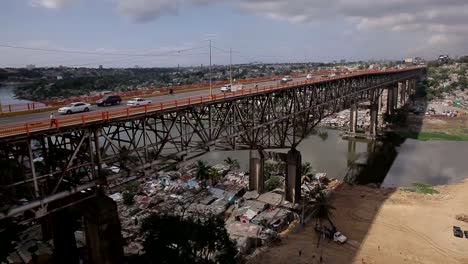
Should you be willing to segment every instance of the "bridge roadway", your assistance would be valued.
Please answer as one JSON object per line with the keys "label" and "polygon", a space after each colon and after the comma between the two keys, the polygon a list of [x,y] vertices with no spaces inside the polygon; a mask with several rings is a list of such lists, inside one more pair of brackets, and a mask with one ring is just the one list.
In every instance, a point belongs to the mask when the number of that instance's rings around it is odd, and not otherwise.
{"label": "bridge roadway", "polygon": [[[299,80],[284,84],[262,84],[256,89],[251,87],[231,93],[208,95],[208,91],[192,94],[181,94],[178,99],[164,97],[150,106],[133,108],[119,107],[81,114],[60,117],[58,125],[51,128],[48,120],[34,119],[0,126],[0,160],[17,161],[23,172],[22,178],[1,186],[10,193],[19,193],[17,188],[26,188],[32,196],[26,204],[15,204],[25,197],[14,197],[15,203],[7,213],[0,212],[0,219],[32,210],[38,217],[58,205],[47,206],[57,201],[62,205],[76,202],[74,196],[115,179],[122,180],[127,178],[124,173],[109,176],[102,173],[102,166],[118,166],[123,172],[130,166],[143,177],[148,170],[160,169],[162,165],[173,164],[201,155],[212,150],[229,150],[261,148],[295,148],[325,116],[350,107],[359,102],[370,101],[375,107],[384,90],[394,91],[387,98],[403,98],[415,90],[414,84],[425,72],[424,66],[402,69],[361,71],[345,75],[308,80]],[[39,167],[33,165],[38,157],[44,157],[43,166]],[[400,89],[402,82],[413,83]]]}
{"label": "bridge roadway", "polygon": [[[64,115],[57,115],[57,111],[53,111],[47,112],[25,114],[16,116],[6,117],[0,117],[0,126],[5,125],[38,120],[44,120],[48,121],[51,112],[54,112],[59,120],[69,117]],[[176,93],[172,95],[166,95],[150,97],[145,98],[152,101],[152,103],[158,103],[168,101],[183,99],[188,99],[189,97],[206,96],[211,94],[209,88],[204,90],[187,92]],[[123,109],[127,108],[125,100],[120,105],[116,105],[103,107],[99,107],[93,104],[90,112],[95,113],[100,113],[105,112],[110,110]],[[280,80],[276,81],[260,82],[257,83],[259,87],[271,86],[272,85],[279,84]],[[219,86],[213,88],[213,94],[217,95],[222,93]],[[254,82],[249,84],[244,84],[245,89],[253,88],[255,86]],[[293,82],[303,81],[307,78],[304,77],[298,77],[293,79]],[[80,114],[76,113],[71,115],[72,117]]]}

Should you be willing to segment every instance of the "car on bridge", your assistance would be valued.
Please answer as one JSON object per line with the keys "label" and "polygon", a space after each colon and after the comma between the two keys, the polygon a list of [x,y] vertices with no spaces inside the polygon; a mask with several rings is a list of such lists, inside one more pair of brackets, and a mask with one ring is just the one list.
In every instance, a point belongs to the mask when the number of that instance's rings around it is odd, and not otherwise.
{"label": "car on bridge", "polygon": [[227,85],[222,86],[220,89],[221,92],[230,92],[231,90],[231,84],[227,84]]}
{"label": "car on bridge", "polygon": [[142,106],[147,105],[152,103],[152,101],[144,98],[135,98],[127,102],[127,106]]}
{"label": "car on bridge", "polygon": [[117,95],[110,95],[101,99],[96,102],[97,106],[101,106],[110,105],[120,104],[122,101],[121,97]]}
{"label": "car on bridge", "polygon": [[86,112],[90,111],[91,107],[91,105],[87,103],[81,102],[75,102],[60,108],[58,110],[59,115],[60,114],[70,114],[80,112]]}
{"label": "car on bridge", "polygon": [[280,82],[282,83],[286,83],[294,80],[293,79],[291,76],[286,76],[282,78]]}

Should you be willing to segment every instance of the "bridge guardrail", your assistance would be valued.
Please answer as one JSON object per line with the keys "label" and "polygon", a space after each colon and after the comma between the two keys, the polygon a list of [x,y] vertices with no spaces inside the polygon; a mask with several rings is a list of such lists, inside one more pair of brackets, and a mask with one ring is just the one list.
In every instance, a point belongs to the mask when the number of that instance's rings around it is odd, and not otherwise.
{"label": "bridge guardrail", "polygon": [[268,91],[295,86],[303,84],[311,84],[329,80],[368,74],[384,72],[388,73],[406,71],[422,67],[412,67],[414,68],[397,69],[384,71],[376,70],[371,70],[355,72],[346,75],[331,77],[324,77],[297,82],[291,82],[283,84],[279,84],[254,88],[244,89],[233,92],[221,93],[204,96],[199,96],[161,102],[142,106],[111,110],[109,111],[102,111],[98,113],[90,113],[68,116],[61,118],[57,118],[55,124],[51,124],[50,119],[42,119],[14,124],[0,125],[0,137],[2,137],[25,134],[28,135],[33,132],[43,131],[53,129],[58,129],[64,127],[82,124],[83,125],[98,121],[105,121],[117,118],[125,117],[173,108],[183,106],[214,101],[221,99]]}
{"label": "bridge guardrail", "polygon": [[28,111],[40,109],[50,107],[45,104],[40,102],[34,102],[30,103],[26,103],[10,104],[1,104],[0,111],[0,115],[3,113],[9,113],[23,111]]}
{"label": "bridge guardrail", "polygon": [[[95,95],[93,96],[80,96],[62,99],[57,99],[41,100],[40,102],[36,102],[20,104],[5,104],[0,106],[0,115],[5,113],[22,112],[33,111],[45,108],[56,107],[60,107],[72,102],[81,101],[90,103],[94,103],[103,97],[102,95]],[[209,83],[200,83],[196,84],[173,86],[169,86],[158,88],[154,87],[150,89],[115,93],[111,93],[126,98],[144,96],[155,96],[167,93],[171,89],[177,92],[189,92],[195,89],[209,89]],[[273,81],[281,79],[281,76],[269,76],[267,77],[261,77],[237,80],[236,83],[243,84],[249,84],[259,82],[264,82]],[[220,86],[228,84],[230,81],[219,81],[212,84],[214,86]],[[317,71],[319,72],[312,72],[316,75],[330,74],[334,71]],[[305,74],[290,74],[294,77],[303,77]]]}

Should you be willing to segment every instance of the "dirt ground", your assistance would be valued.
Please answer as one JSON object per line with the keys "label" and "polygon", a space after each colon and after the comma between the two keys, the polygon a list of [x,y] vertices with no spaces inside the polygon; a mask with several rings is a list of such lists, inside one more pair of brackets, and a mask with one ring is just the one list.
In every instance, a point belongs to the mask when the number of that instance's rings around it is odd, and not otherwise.
{"label": "dirt ground", "polygon": [[468,230],[468,223],[462,222],[455,219],[456,214],[468,214],[468,179],[461,183],[453,185],[436,187],[440,194],[430,195],[405,192],[397,189],[374,189],[364,186],[351,186],[343,184],[334,192],[333,203],[336,208],[334,215],[334,221],[340,231],[348,237],[348,243],[341,245],[325,240],[317,249],[317,235],[313,228],[314,220],[310,221],[304,230],[288,234],[279,245],[268,249],[256,256],[250,263],[280,264],[287,263],[320,263],[319,258],[322,253],[323,263],[375,263],[380,264],[413,263],[436,264],[445,263],[449,264],[468,263],[468,239],[454,237],[452,230],[453,225],[459,226],[464,230]]}
{"label": "dirt ground", "polygon": [[453,118],[445,117],[423,116],[410,115],[408,118],[408,130],[413,131],[420,132],[418,131],[430,132],[439,131],[443,132],[447,132],[448,130],[452,130],[456,131],[466,129],[468,126],[468,116],[459,117]]}

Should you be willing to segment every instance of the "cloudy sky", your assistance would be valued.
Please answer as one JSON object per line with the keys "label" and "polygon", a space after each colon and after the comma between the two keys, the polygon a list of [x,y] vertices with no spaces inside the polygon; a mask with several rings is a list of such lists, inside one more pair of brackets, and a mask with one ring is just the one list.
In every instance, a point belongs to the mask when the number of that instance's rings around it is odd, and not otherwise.
{"label": "cloudy sky", "polygon": [[212,39],[213,64],[229,64],[229,48],[233,49],[233,63],[239,63],[256,61],[271,62],[329,61],[336,60],[399,59],[407,57],[421,56],[429,59],[441,54],[449,54],[453,56],[468,54],[468,0],[234,0],[2,0],[0,11],[0,67],[7,66],[21,67],[27,64],[42,66],[54,65],[95,67],[101,64],[105,67],[197,65],[209,63],[208,48],[208,39]]}

